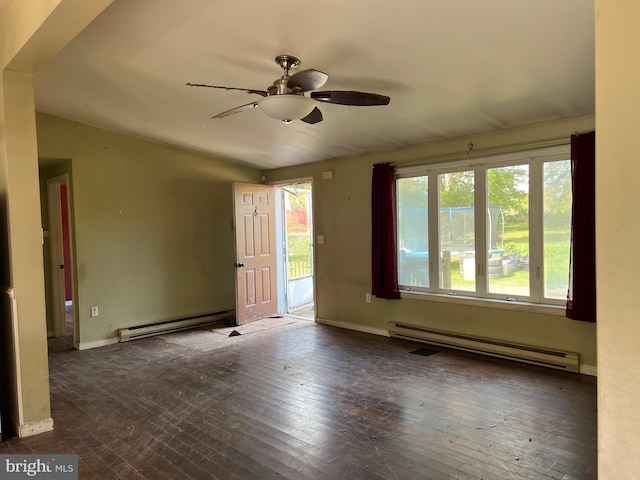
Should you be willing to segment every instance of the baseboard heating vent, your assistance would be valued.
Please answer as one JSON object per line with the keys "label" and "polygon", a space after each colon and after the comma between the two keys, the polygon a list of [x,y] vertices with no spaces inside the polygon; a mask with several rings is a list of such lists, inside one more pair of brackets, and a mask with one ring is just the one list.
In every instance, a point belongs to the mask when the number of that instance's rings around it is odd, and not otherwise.
{"label": "baseboard heating vent", "polygon": [[579,372],[579,353],[560,351],[486,338],[478,337],[421,327],[395,322],[388,322],[388,329],[391,337],[417,341],[434,345],[462,350],[537,365],[574,372]]}
{"label": "baseboard heating vent", "polygon": [[119,329],[119,334],[120,342],[124,342],[156,335],[184,330],[198,327],[210,324],[222,322],[235,318],[235,310],[224,311],[198,316],[179,319],[163,322],[132,327]]}

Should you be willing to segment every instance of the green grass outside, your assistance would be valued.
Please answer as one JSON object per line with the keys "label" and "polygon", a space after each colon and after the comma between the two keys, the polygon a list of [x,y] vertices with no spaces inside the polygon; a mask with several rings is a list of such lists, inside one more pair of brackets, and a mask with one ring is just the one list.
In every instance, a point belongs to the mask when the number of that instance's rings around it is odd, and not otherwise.
{"label": "green grass outside", "polygon": [[300,276],[312,274],[312,253],[311,240],[309,235],[289,235],[288,240],[288,274],[289,278],[294,278]]}
{"label": "green grass outside", "polygon": [[[546,295],[555,298],[564,298],[567,289],[569,261],[570,233],[567,221],[562,218],[554,222],[548,221],[544,232],[545,282],[547,289]],[[499,278],[490,280],[490,291],[498,293],[528,295],[529,277],[529,271],[518,270]],[[522,256],[529,255],[528,228],[527,223],[512,223],[505,227],[504,240],[505,257],[517,252]],[[289,241],[290,278],[301,274],[300,269],[293,266],[294,263],[305,263],[303,270],[309,269],[308,274],[311,273],[311,251],[310,239],[305,236],[290,236]],[[460,260],[454,257],[451,262],[451,288],[455,290],[469,291],[474,289],[475,281],[466,279],[461,275]]]}
{"label": "green grass outside", "polygon": [[[552,298],[565,298],[568,282],[570,241],[570,232],[566,218],[552,219],[547,219],[544,235],[544,266],[546,290],[545,295]],[[529,279],[529,271],[518,270],[502,277],[490,280],[490,291],[496,293],[503,293],[517,295],[528,295]],[[523,256],[529,255],[528,228],[527,223],[513,223],[505,227],[504,238],[504,258],[516,252]],[[451,288],[455,290],[469,291],[474,289],[475,281],[466,279],[462,276],[460,268],[460,260],[452,258],[451,265]]]}

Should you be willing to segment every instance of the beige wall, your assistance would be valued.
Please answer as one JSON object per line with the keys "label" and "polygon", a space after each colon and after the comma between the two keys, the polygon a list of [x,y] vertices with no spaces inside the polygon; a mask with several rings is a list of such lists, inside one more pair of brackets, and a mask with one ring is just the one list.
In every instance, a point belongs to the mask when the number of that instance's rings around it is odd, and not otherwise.
{"label": "beige wall", "polygon": [[0,15],[0,63],[2,70],[0,86],[0,217],[2,238],[0,255],[5,268],[2,273],[2,349],[3,389],[2,394],[3,414],[9,415],[11,424],[21,437],[51,429],[53,424],[50,416],[41,225],[40,218],[37,151],[33,87],[33,75],[41,65],[54,55],[108,4],[111,0],[97,0],[89,4],[80,0],[44,0],[36,4],[29,0],[12,0]]}
{"label": "beige wall", "polygon": [[[114,337],[118,328],[127,327],[226,310],[235,308],[234,238],[232,228],[232,199],[231,182],[259,182],[259,171],[206,157],[168,146],[145,141],[45,115],[37,116],[39,153],[42,157],[71,159],[77,282],[77,309],[81,347]],[[90,306],[99,306],[99,317],[90,317]]]}
{"label": "beige wall", "polygon": [[640,177],[640,150],[638,146],[638,113],[640,109],[640,63],[638,59],[640,48],[640,30],[637,25],[640,14],[640,3],[636,0],[596,0],[596,152],[597,277],[599,430],[599,479],[640,479],[640,459],[638,445],[640,434],[640,383],[638,379],[638,367],[640,363],[640,324],[638,294],[640,259],[636,253],[640,229],[640,205],[638,184]]}
{"label": "beige wall", "polygon": [[8,250],[11,268],[4,287],[12,287],[15,297],[13,312],[7,319],[11,319],[14,339],[13,350],[19,374],[16,378],[16,396],[21,400],[15,406],[13,424],[23,425],[45,419],[49,416],[49,399],[44,290],[42,248],[39,217],[39,190],[37,170],[37,148],[35,138],[35,119],[31,75],[6,71],[3,74],[5,98],[4,102],[6,141],[6,177],[8,232]]}
{"label": "beige wall", "polygon": [[[386,330],[388,321],[395,320],[447,330],[579,352],[585,365],[596,366],[595,325],[552,315],[411,299],[396,301],[373,299],[371,304],[365,303],[365,295],[371,289],[371,212],[370,205],[372,164],[380,162],[392,162],[399,166],[419,162],[426,157],[432,159],[466,151],[469,142],[474,141],[478,153],[510,145],[535,142],[562,137],[568,140],[571,132],[594,130],[594,117],[585,117],[577,119],[552,123],[428,144],[385,153],[346,158],[274,170],[266,172],[269,181],[273,181],[310,176],[314,177],[314,190],[315,234],[324,236],[324,244],[316,246],[317,313],[320,318],[335,322],[346,322],[355,328]],[[333,180],[321,180],[324,170],[333,170]]]}

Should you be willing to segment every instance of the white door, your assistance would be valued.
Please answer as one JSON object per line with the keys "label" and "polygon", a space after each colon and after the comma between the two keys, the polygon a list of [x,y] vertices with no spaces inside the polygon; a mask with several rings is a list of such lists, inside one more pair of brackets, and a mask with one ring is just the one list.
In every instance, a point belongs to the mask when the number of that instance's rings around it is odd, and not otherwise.
{"label": "white door", "polygon": [[277,314],[277,290],[275,224],[275,188],[267,185],[240,183],[233,183],[234,205],[234,217],[236,252],[236,318],[239,325],[272,315]]}

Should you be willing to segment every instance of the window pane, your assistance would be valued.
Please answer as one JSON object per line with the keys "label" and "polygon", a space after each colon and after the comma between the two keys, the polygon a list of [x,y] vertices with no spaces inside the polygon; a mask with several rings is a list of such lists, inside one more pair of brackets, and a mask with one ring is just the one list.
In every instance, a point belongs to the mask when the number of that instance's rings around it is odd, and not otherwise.
{"label": "window pane", "polygon": [[439,247],[440,263],[439,279],[441,288],[446,289],[470,291],[475,291],[475,247],[474,212],[474,171],[465,171],[438,175],[439,185],[439,213],[440,243]]}
{"label": "window pane", "polygon": [[529,165],[517,165],[506,167],[487,169],[487,234],[488,262],[486,266],[486,273],[489,293],[524,296],[530,296],[529,251]]}
{"label": "window pane", "polygon": [[572,194],[571,187],[571,169],[570,160],[545,162],[543,172],[543,183],[544,187],[543,198],[544,203],[543,212],[544,236],[544,276],[545,298],[566,299],[569,275],[569,262]]}
{"label": "window pane", "polygon": [[398,268],[399,284],[407,286],[429,287],[428,221],[428,176],[410,178],[397,180],[397,204],[398,218],[397,222],[398,236]]}

